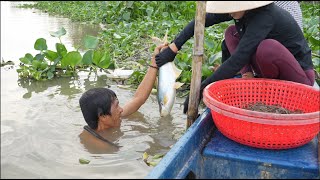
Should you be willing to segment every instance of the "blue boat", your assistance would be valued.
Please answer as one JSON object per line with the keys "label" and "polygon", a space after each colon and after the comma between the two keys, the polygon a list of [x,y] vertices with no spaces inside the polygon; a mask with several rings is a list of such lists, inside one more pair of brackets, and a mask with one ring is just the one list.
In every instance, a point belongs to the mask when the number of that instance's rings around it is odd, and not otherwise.
{"label": "blue boat", "polygon": [[215,126],[213,122],[210,110],[207,108],[197,119],[151,172],[145,177],[148,179],[222,179],[287,179],[320,179],[320,174],[318,156],[318,138],[316,137],[309,143],[297,148],[282,150],[271,150],[255,148],[240,144],[225,137]]}
{"label": "blue boat", "polygon": [[[317,136],[310,142],[300,147],[286,150],[272,150],[255,148],[240,144],[225,137],[216,127],[213,122],[210,110],[207,108],[188,129],[185,133],[159,163],[145,178],[150,179],[320,179],[319,158],[318,149],[319,143]],[[194,41],[196,42],[193,50],[194,56],[198,57],[197,61],[202,60],[203,51],[203,36],[204,24],[205,14],[203,10],[205,6],[205,1],[197,1],[197,8],[195,22],[195,30]],[[193,64],[192,70],[199,66],[199,62],[197,65]],[[318,83],[315,83],[315,88],[319,89]]]}

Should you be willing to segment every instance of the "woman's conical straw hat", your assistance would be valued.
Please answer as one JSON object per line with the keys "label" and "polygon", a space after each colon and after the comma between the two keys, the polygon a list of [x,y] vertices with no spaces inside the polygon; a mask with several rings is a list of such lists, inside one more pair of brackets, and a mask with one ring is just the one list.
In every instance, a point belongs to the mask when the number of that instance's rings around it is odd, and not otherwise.
{"label": "woman's conical straw hat", "polygon": [[207,1],[206,8],[206,12],[211,13],[231,13],[235,12],[248,10],[258,8],[270,4],[275,1]]}

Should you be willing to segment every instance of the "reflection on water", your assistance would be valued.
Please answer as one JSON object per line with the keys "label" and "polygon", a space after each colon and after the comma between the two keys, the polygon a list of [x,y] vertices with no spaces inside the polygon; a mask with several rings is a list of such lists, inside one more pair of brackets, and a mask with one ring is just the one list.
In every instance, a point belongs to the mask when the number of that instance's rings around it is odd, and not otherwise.
{"label": "reflection on water", "polygon": [[[107,76],[104,74],[87,73],[86,78],[82,80],[84,81],[82,86],[79,76],[71,77],[66,77],[54,78],[51,80],[42,81],[38,81],[31,79],[18,79],[18,85],[21,87],[26,89],[27,91],[23,96],[23,98],[27,99],[31,97],[33,93],[37,93],[46,91],[46,90],[54,88],[55,92],[49,95],[53,98],[56,95],[64,95],[68,97],[69,99],[75,97],[72,95],[78,94],[82,92],[81,88],[83,86],[85,90],[88,90],[95,87],[108,87],[107,83],[108,81]],[[84,74],[83,72],[79,72],[80,75]]]}
{"label": "reflection on water", "polygon": [[[116,142],[122,147],[119,149],[113,149],[109,147],[99,146],[99,142],[92,142],[85,139],[89,137],[83,130],[83,126],[86,125],[81,113],[79,105],[79,99],[83,92],[95,87],[108,87],[116,93],[122,107],[134,95],[133,91],[121,89],[112,81],[107,78],[104,72],[93,73],[85,72],[79,72],[77,77],[56,78],[45,81],[20,80],[16,71],[18,63],[14,66],[1,67],[1,178],[141,178],[145,177],[152,168],[146,165],[142,159],[142,154],[146,152],[151,155],[159,153],[166,153],[184,131],[186,117],[182,113],[182,108],[180,104],[184,99],[177,99],[170,116],[164,118],[160,118],[156,96],[152,94],[143,106],[135,113],[123,120],[120,128],[109,131],[104,134],[111,141]],[[11,59],[15,62],[27,52],[32,53],[33,44],[36,39],[40,37],[46,38],[50,49],[50,42],[57,43],[50,40],[48,31],[57,30],[62,24],[67,30],[67,35],[62,39],[70,48],[79,39],[86,34],[92,34],[91,30],[87,30],[85,25],[77,23],[72,23],[65,18],[53,17],[35,10],[15,8],[11,5],[21,2],[1,2],[1,57],[7,60]],[[79,158],[90,160],[90,164],[79,164]]]}

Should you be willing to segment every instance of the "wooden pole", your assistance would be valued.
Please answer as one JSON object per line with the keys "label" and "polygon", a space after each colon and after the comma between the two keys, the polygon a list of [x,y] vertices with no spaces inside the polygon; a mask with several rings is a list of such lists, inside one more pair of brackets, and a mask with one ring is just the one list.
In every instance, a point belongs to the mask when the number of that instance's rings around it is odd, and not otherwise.
{"label": "wooden pole", "polygon": [[192,71],[192,76],[190,90],[189,98],[189,102],[187,116],[187,128],[189,128],[193,123],[196,119],[198,114],[198,110],[199,102],[201,81],[202,71],[201,66],[202,68],[202,63],[204,50],[203,45],[204,47],[204,31],[205,25],[206,5],[206,1],[196,1],[196,5],[197,5],[195,22],[194,35],[194,46],[193,50]]}

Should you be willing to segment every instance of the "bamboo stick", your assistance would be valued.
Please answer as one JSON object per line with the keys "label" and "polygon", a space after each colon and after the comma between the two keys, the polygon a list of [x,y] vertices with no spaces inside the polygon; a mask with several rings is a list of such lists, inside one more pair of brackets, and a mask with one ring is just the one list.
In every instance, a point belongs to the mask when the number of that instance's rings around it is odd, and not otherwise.
{"label": "bamboo stick", "polygon": [[194,39],[193,57],[192,64],[192,76],[190,90],[189,98],[189,102],[187,116],[187,128],[189,128],[197,118],[198,112],[199,101],[198,100],[200,96],[200,90],[202,71],[201,71],[204,49],[203,47],[204,43],[204,33],[205,23],[206,5],[206,1],[196,1],[197,5],[195,22]]}

